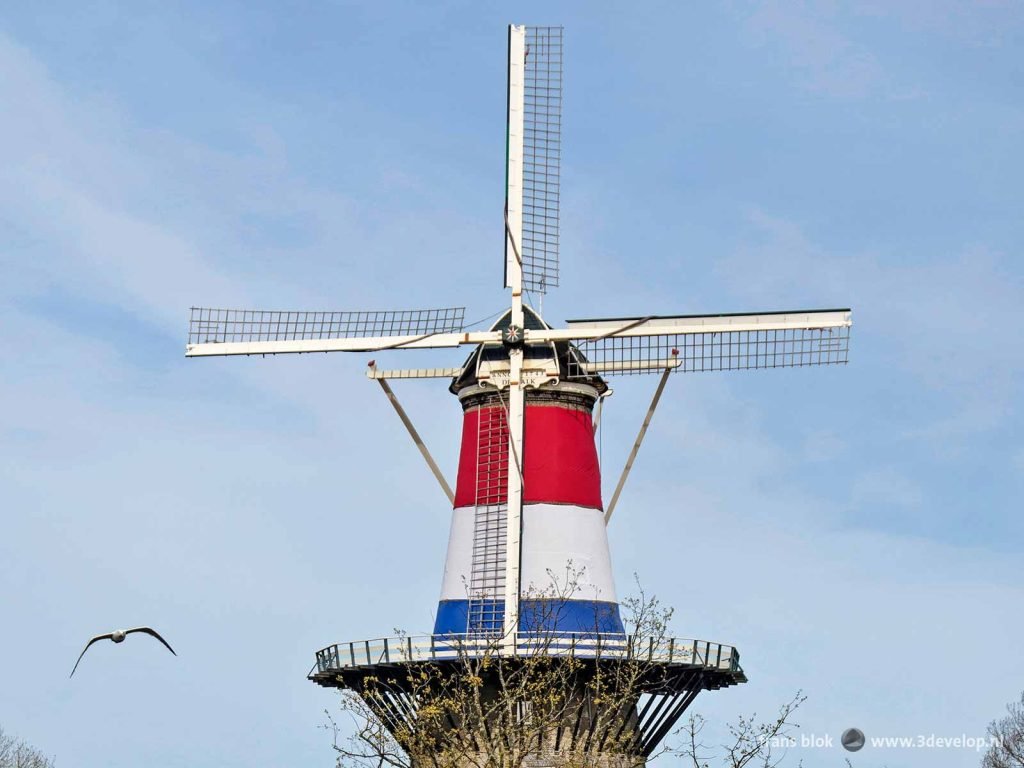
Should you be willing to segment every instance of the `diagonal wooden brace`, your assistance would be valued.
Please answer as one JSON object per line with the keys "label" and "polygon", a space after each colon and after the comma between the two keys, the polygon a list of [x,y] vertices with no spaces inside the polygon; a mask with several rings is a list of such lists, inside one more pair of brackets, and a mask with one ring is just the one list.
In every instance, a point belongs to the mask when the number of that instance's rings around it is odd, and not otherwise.
{"label": "diagonal wooden brace", "polygon": [[[629,473],[633,464],[657,406],[659,402],[670,374],[676,366],[667,366],[661,376],[660,380],[637,437],[628,458],[605,514],[606,525],[610,520]],[[677,350],[672,350],[673,356],[679,355]]]}
{"label": "diagonal wooden brace", "polygon": [[426,446],[385,378],[376,378],[379,384],[393,407],[437,480],[450,503],[454,504],[454,494]]}

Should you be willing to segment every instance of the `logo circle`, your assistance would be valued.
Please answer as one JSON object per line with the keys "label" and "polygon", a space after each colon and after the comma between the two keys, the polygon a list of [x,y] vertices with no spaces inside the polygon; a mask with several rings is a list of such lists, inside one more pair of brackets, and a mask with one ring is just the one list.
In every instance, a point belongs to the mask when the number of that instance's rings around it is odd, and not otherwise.
{"label": "logo circle", "polygon": [[864,747],[865,743],[865,737],[863,732],[856,728],[849,728],[841,735],[841,742],[843,746],[847,751],[854,752],[858,751]]}

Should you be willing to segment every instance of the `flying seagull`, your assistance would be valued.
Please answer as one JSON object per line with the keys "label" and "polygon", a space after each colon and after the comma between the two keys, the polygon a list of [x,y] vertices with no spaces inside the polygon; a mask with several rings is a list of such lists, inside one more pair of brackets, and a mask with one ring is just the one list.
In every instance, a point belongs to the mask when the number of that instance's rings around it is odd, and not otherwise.
{"label": "flying seagull", "polygon": [[116,630],[110,633],[99,635],[92,638],[87,644],[78,658],[69,678],[73,675],[82,658],[91,645],[100,640],[108,639],[115,643],[119,643],[123,642],[128,634],[140,632],[148,634],[160,641],[175,657],[176,653],[162,636],[150,627],[137,627],[132,629],[122,630]]}

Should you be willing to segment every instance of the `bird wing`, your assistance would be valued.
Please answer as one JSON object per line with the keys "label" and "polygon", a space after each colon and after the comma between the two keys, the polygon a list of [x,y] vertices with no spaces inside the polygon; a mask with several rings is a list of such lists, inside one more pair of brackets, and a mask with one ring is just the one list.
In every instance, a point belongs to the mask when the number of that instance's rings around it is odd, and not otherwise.
{"label": "bird wing", "polygon": [[177,655],[173,649],[161,635],[153,629],[149,627],[139,627],[126,630],[125,634],[140,632],[150,635],[160,641],[173,655]]}
{"label": "bird wing", "polygon": [[107,634],[99,635],[92,638],[87,644],[79,656],[69,677],[72,677],[85,653],[91,645],[100,640],[112,638],[112,632]]}

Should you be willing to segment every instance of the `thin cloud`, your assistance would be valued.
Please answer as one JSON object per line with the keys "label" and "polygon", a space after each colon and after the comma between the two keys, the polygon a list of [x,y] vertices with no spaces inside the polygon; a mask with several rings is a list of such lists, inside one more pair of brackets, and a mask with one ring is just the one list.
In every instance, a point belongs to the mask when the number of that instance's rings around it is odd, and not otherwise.
{"label": "thin cloud", "polygon": [[766,2],[758,4],[746,17],[746,30],[756,45],[776,51],[793,72],[798,86],[808,91],[840,100],[859,100],[878,95],[899,99],[917,98],[921,94],[916,88],[896,87],[886,69],[872,50],[843,33],[837,20],[838,12],[828,4]]}
{"label": "thin cloud", "polygon": [[879,505],[912,508],[920,506],[924,499],[921,489],[902,474],[891,468],[874,469],[864,473],[853,484],[853,500],[857,506]]}
{"label": "thin cloud", "polygon": [[[802,302],[803,286],[813,286],[823,303],[855,307],[854,348],[865,339],[896,368],[910,374],[918,386],[948,398],[944,431],[963,435],[995,429],[1013,411],[1018,382],[1024,374],[1024,349],[1016,342],[1014,325],[1005,321],[1017,314],[1024,301],[1024,284],[1002,256],[979,246],[937,255],[925,263],[906,263],[899,255],[884,253],[842,253],[812,241],[796,223],[755,210],[749,214],[749,229],[742,245],[716,266],[721,277],[738,293],[752,300]],[[987,383],[983,391],[976,386],[980,377]]]}
{"label": "thin cloud", "polygon": [[857,46],[808,7],[789,3],[768,2],[758,6],[747,19],[748,29],[759,44],[774,47],[784,55],[788,63],[798,74],[800,85],[810,91],[846,99],[863,98],[873,92],[884,80],[883,69],[872,53]]}

